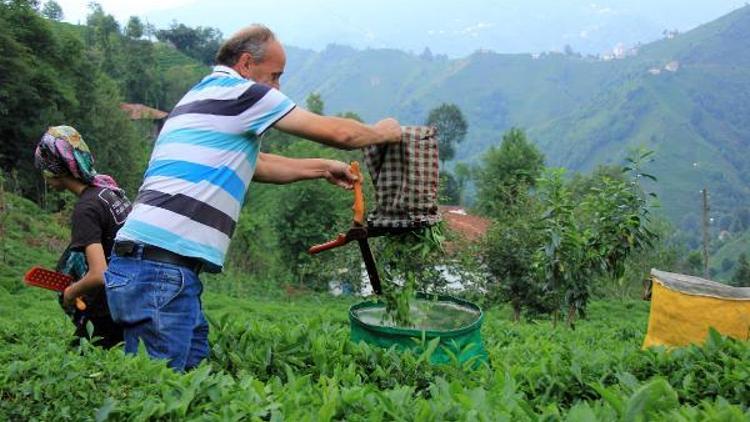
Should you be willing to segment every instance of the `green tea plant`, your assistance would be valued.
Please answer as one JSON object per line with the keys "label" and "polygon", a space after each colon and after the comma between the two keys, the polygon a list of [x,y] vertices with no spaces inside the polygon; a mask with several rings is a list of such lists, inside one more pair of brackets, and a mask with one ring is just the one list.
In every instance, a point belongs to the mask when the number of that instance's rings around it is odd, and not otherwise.
{"label": "green tea plant", "polygon": [[382,298],[386,306],[386,315],[399,325],[407,327],[411,326],[410,313],[410,303],[418,286],[423,289],[431,284],[427,280],[436,280],[439,276],[435,266],[440,264],[445,254],[443,244],[445,240],[443,222],[428,227],[398,235],[384,237],[379,245],[378,252],[379,271],[382,276],[382,282],[383,291]]}
{"label": "green tea plant", "polygon": [[591,300],[587,307],[590,318],[578,322],[575,330],[553,330],[551,321],[515,324],[508,308],[498,306],[486,309],[482,335],[490,363],[474,369],[471,364],[430,365],[430,357],[438,343],[417,341],[421,348],[409,351],[351,342],[347,309],[360,299],[309,294],[297,296],[230,296],[207,289],[203,304],[210,323],[211,356],[202,366],[186,374],[173,373],[163,361],[149,359],[142,349],[137,356],[126,356],[121,349],[105,351],[84,342],[73,348],[69,344],[74,328],[50,292],[23,286],[19,277],[29,265],[53,262],[58,254],[48,241],[66,238],[62,222],[42,212],[31,202],[9,194],[8,240],[9,250],[7,265],[0,266],[0,420],[251,420],[295,420],[306,421],[361,420],[389,421],[566,420],[744,421],[750,419],[748,372],[750,343],[711,333],[704,344],[674,349],[656,348],[641,350],[648,314],[647,302]]}

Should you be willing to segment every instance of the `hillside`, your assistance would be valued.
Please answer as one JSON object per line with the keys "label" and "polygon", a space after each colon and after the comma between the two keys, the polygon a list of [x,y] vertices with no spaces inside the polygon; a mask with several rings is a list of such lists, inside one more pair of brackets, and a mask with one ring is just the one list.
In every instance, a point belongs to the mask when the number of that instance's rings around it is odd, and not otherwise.
{"label": "hillside", "polygon": [[750,163],[748,151],[750,103],[750,5],[689,32],[640,47],[635,55],[608,61],[574,55],[506,55],[480,51],[459,61],[392,50],[358,50],[334,44],[320,53],[288,47],[288,66],[283,89],[299,102],[314,90],[322,94],[328,112],[355,111],[369,121],[392,114],[409,123],[421,123],[429,110],[443,102],[454,102],[462,108],[470,125],[470,133],[458,152],[457,159],[474,162],[487,147],[498,142],[502,132],[513,126],[526,128],[546,154],[548,164],[586,171],[599,164],[619,163],[629,149],[642,144],[657,151],[657,161],[651,171],[660,179],[655,188],[661,199],[663,212],[686,231],[696,230],[700,205],[698,191],[706,185],[712,195],[712,211],[717,221],[726,216],[733,218],[738,208],[745,207],[750,196]]}
{"label": "hillside", "polygon": [[351,342],[347,308],[360,299],[295,294],[282,298],[262,297],[256,292],[249,297],[232,297],[214,292],[214,279],[207,279],[204,305],[211,327],[212,354],[206,363],[186,374],[173,373],[162,361],[149,360],[145,353],[126,357],[120,348],[107,351],[82,343],[80,349],[69,347],[73,326],[57,305],[54,293],[21,285],[22,274],[30,264],[50,265],[63,246],[65,216],[47,214],[30,202],[8,194],[9,206],[1,216],[7,235],[0,275],[0,418],[4,420],[415,420],[653,420],[745,420],[750,414],[747,408],[749,388],[744,379],[750,352],[747,343],[712,334],[704,347],[691,346],[674,351],[658,348],[641,351],[649,305],[641,301],[596,301],[590,308],[589,316],[570,330],[544,319],[529,323],[512,323],[505,307],[486,308],[482,340],[493,365],[471,369],[466,365],[429,365],[430,350],[414,353]]}

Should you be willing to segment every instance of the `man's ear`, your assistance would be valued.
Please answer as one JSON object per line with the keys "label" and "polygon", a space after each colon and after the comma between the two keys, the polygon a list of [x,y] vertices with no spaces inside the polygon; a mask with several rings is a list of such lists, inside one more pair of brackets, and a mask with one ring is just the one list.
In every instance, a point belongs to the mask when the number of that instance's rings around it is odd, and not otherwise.
{"label": "man's ear", "polygon": [[257,64],[251,54],[247,52],[243,52],[238,59],[234,67],[237,72],[242,76],[249,79],[252,73],[251,67]]}

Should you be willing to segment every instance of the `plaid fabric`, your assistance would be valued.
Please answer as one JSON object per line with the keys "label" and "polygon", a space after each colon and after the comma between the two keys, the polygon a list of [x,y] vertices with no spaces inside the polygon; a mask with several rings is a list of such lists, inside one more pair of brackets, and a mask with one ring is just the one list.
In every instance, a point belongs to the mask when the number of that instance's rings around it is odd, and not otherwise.
{"label": "plaid fabric", "polygon": [[438,146],[435,127],[405,126],[402,130],[402,142],[398,144],[371,146],[364,148],[364,159],[373,181],[376,192],[376,208],[368,215],[368,225],[375,227],[396,228],[412,228],[428,226],[436,223],[441,220],[437,207],[439,174],[438,159]]}

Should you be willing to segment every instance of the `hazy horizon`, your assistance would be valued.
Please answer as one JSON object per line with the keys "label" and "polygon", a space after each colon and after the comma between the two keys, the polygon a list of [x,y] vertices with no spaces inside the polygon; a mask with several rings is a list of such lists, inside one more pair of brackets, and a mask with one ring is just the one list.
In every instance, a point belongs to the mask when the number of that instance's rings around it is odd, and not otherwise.
{"label": "hazy horizon", "polygon": [[[488,49],[500,53],[533,53],[562,50],[567,45],[584,54],[599,54],[608,52],[619,45],[629,46],[653,41],[661,37],[664,30],[677,30],[684,32],[715,19],[747,4],[746,0],[685,1],[607,0],[572,0],[563,5],[558,0],[507,1],[502,4],[487,0],[468,0],[459,5],[453,4],[442,7],[427,1],[398,2],[391,0],[353,5],[342,0],[325,0],[313,4],[299,0],[281,0],[274,4],[255,4],[234,0],[200,1],[196,0],[128,1],[103,0],[99,2],[107,13],[114,15],[120,23],[125,23],[130,15],[135,15],[159,28],[166,28],[174,21],[191,26],[217,27],[226,36],[251,22],[260,22],[272,27],[284,44],[319,51],[331,43],[359,48],[393,48],[418,54],[427,47],[435,54],[445,54],[451,57],[466,56],[480,49]],[[59,0],[66,22],[84,23],[88,13],[87,0]]]}

